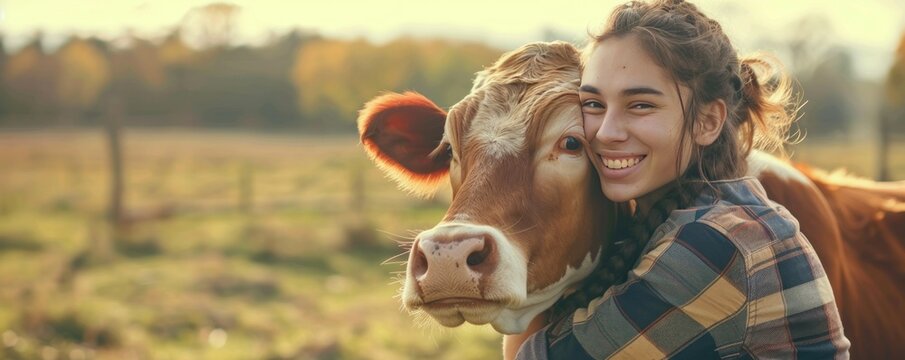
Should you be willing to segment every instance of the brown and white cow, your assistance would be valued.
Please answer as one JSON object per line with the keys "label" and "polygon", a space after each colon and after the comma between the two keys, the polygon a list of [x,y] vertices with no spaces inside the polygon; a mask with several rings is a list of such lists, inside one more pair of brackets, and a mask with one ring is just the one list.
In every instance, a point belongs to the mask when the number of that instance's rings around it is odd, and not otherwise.
{"label": "brown and white cow", "polygon": [[[502,334],[523,332],[531,319],[554,303],[562,294],[594,270],[610,239],[619,209],[602,195],[597,179],[587,158],[577,97],[578,52],[567,43],[535,43],[506,54],[493,66],[479,73],[471,93],[447,113],[422,96],[413,93],[384,95],[369,102],[358,119],[361,141],[372,160],[403,187],[419,195],[427,195],[448,177],[453,189],[452,203],[443,219],[435,227],[418,235],[412,245],[403,292],[405,308],[424,311],[445,326],[489,323]],[[831,281],[854,357],[874,358],[881,354],[905,353],[905,246],[905,182],[882,184],[865,181],[840,180],[814,170],[794,167],[769,155],[755,152],[749,160],[751,174],[759,177],[770,197],[788,208],[796,217],[821,258]]]}
{"label": "brown and white cow", "polygon": [[613,204],[605,201],[586,153],[577,96],[578,56],[572,45],[561,43],[528,45],[500,59],[494,66],[480,73],[471,94],[445,113],[426,98],[413,93],[384,95],[369,102],[358,119],[362,143],[377,165],[406,188],[418,194],[427,194],[448,176],[453,190],[452,202],[444,218],[435,227],[418,235],[412,245],[402,299],[408,309],[425,311],[444,326],[456,326],[466,321],[476,324],[490,324],[501,333],[521,333],[533,317],[550,307],[567,289],[588,275],[597,266],[607,229],[611,228],[616,212]]}

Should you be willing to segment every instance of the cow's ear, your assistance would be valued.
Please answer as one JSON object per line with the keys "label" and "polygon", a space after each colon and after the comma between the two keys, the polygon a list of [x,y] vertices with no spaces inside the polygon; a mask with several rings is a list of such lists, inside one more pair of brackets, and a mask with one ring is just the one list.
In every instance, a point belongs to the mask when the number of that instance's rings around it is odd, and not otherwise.
{"label": "cow's ear", "polygon": [[358,125],[361,142],[366,152],[376,165],[403,188],[419,196],[430,196],[435,192],[439,184],[448,174],[450,159],[447,151],[436,151],[442,140],[447,113],[421,94],[407,92],[402,94],[388,93],[377,97],[367,103],[358,118]]}

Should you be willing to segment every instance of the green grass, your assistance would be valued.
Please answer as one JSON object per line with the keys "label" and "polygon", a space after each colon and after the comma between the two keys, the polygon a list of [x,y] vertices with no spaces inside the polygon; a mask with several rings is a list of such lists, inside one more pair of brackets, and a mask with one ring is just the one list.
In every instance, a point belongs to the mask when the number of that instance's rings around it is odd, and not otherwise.
{"label": "green grass", "polygon": [[[0,358],[29,359],[58,354],[57,358],[138,359],[403,359],[415,358],[478,359],[499,357],[501,336],[486,327],[444,328],[400,310],[394,273],[403,270],[401,264],[381,264],[402,251],[397,243],[412,238],[411,230],[430,228],[443,216],[450,192],[442,190],[435,201],[409,198],[370,164],[352,136],[307,137],[176,130],[129,130],[125,134],[126,206],[131,217],[139,220],[115,234],[104,221],[108,182],[106,145],[100,131],[0,132],[0,273]],[[875,174],[873,145],[809,141],[794,148],[795,159],[826,168],[844,167],[864,177]],[[905,180],[905,143],[893,148],[892,175]],[[363,194],[354,192],[356,177],[361,175]]]}

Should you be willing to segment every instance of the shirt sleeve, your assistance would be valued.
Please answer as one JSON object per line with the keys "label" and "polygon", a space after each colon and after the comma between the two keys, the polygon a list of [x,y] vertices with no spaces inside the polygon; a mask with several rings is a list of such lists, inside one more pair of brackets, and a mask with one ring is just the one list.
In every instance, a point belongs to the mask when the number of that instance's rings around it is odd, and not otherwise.
{"label": "shirt sleeve", "polygon": [[587,309],[579,309],[573,316],[571,329],[559,338],[549,340],[548,358],[557,359],[580,353],[586,354],[588,358],[705,358],[715,356],[716,342],[710,330],[732,318],[728,332],[742,338],[744,330],[744,314],[739,315],[747,300],[747,284],[744,260],[737,248],[723,233],[704,223],[692,222],[681,228],[673,239],[663,240],[644,255],[625,283],[612,287],[601,297],[592,301]]}

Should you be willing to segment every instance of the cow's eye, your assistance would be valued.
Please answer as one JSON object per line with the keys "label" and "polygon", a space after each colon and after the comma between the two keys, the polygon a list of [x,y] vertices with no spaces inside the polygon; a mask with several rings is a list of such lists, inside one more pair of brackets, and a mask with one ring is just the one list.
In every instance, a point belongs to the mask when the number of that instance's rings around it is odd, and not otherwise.
{"label": "cow's eye", "polygon": [[575,152],[582,149],[582,143],[578,139],[573,136],[566,136],[561,140],[560,144],[560,148],[567,151],[571,152]]}
{"label": "cow's eye", "polygon": [[448,158],[452,159],[453,157],[453,150],[451,144],[446,144],[446,154]]}

